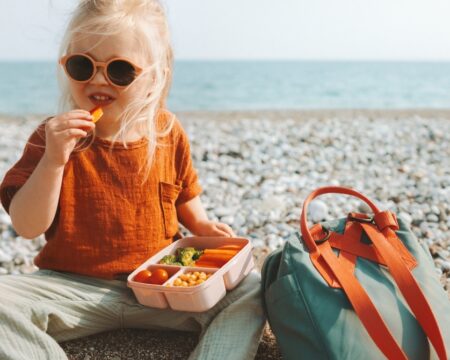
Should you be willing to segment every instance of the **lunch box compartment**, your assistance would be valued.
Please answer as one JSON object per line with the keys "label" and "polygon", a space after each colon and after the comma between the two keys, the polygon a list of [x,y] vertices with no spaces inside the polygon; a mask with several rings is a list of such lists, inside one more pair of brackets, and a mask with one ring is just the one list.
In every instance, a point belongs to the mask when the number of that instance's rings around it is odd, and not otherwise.
{"label": "lunch box compartment", "polygon": [[[181,272],[181,267],[177,266],[171,266],[156,264],[148,264],[150,265],[142,266],[138,267],[129,277],[128,286],[132,288],[139,303],[146,306],[158,308],[167,308],[168,304],[166,298],[164,294],[164,286],[177,274]],[[149,284],[133,281],[134,277],[141,271],[147,269],[151,271],[156,268],[160,268],[165,269],[168,273],[169,277],[167,281],[161,285],[153,284]]]}
{"label": "lunch box compartment", "polygon": [[[182,311],[201,312],[209,309],[215,305],[218,301],[224,297],[226,293],[225,284],[222,276],[218,274],[216,269],[208,269],[192,267],[186,267],[172,279],[170,287],[175,291],[169,291],[165,293],[168,304],[172,309]],[[186,287],[180,286],[174,286],[173,282],[180,276],[187,273],[196,272],[196,271],[208,274],[212,274],[210,277],[200,284]]]}

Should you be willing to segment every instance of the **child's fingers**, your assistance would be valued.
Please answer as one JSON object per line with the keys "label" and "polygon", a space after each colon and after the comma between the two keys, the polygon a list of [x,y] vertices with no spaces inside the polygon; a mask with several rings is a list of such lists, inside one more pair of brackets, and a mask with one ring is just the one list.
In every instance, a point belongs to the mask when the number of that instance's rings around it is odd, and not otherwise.
{"label": "child's fingers", "polygon": [[81,119],[89,121],[92,121],[92,116],[89,112],[82,110],[75,110],[56,116],[57,117],[51,119],[50,122],[59,124],[62,123],[75,119]]}
{"label": "child's fingers", "polygon": [[226,236],[234,237],[236,236],[234,232],[233,231],[230,226],[224,223],[217,223],[216,226],[220,230],[226,233],[227,234]]}
{"label": "child's fingers", "polygon": [[214,228],[211,235],[213,236],[228,237],[230,236],[227,232],[223,231],[216,227],[217,228]]}
{"label": "child's fingers", "polygon": [[66,113],[60,115],[61,120],[67,120],[77,118],[92,118],[92,116],[89,112],[85,110],[80,109],[78,110],[73,110]]}
{"label": "child's fingers", "polygon": [[80,129],[74,128],[69,128],[71,129],[67,129],[61,132],[61,134],[65,135],[66,137],[73,138],[81,138],[87,136],[88,133],[85,131]]}
{"label": "child's fingers", "polygon": [[76,109],[72,110],[65,114],[80,114],[84,116],[92,116],[90,112],[86,110],[82,109]]}
{"label": "child's fingers", "polygon": [[63,121],[55,125],[54,130],[57,131],[63,131],[67,129],[74,128],[78,128],[87,131],[93,130],[95,128],[95,124],[92,121],[79,119],[72,119],[74,120],[69,120]]}
{"label": "child's fingers", "polygon": [[236,235],[231,227],[227,224],[222,223],[218,223],[217,226],[223,231],[224,231],[231,236],[236,236]]}
{"label": "child's fingers", "polygon": [[[77,115],[64,114],[59,117],[51,118],[46,124],[46,131],[53,132],[57,132],[62,131],[68,128],[75,127],[80,125],[84,128],[91,129],[95,126],[92,121],[92,117],[85,114],[78,113]],[[78,122],[77,124],[72,121],[81,121],[82,123]]]}

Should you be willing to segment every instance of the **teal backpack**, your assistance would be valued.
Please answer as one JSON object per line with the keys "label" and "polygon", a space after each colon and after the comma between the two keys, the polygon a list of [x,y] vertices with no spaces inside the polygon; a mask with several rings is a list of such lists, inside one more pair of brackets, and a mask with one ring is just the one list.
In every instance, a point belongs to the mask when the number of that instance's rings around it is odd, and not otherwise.
{"label": "teal backpack", "polygon": [[[301,217],[301,234],[294,234],[282,248],[270,254],[265,261],[262,270],[262,285],[265,311],[280,348],[283,359],[432,359],[448,360],[450,346],[450,302],[437,277],[432,259],[427,249],[422,247],[403,221],[397,219],[393,213],[379,210],[368,198],[351,189],[339,187],[324,187],[312,192],[305,201]],[[308,205],[315,197],[328,193],[335,193],[352,195],[366,202],[374,212],[372,217],[362,214],[352,213],[346,218],[308,227],[306,217]]]}

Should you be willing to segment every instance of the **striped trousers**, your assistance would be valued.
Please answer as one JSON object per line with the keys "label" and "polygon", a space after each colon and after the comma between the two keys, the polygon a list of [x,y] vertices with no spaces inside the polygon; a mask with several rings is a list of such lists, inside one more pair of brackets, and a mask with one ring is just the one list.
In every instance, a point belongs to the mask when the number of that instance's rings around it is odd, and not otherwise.
{"label": "striped trousers", "polygon": [[253,270],[236,288],[231,291],[213,308],[203,313],[183,312],[145,307],[138,303],[125,281],[101,279],[47,270],[40,270],[35,273],[27,275],[8,275],[0,276],[0,360],[49,360],[68,359],[58,342],[65,341],[119,328],[163,329],[200,332],[200,341],[188,359],[254,359],[265,323],[260,290],[260,275]]}

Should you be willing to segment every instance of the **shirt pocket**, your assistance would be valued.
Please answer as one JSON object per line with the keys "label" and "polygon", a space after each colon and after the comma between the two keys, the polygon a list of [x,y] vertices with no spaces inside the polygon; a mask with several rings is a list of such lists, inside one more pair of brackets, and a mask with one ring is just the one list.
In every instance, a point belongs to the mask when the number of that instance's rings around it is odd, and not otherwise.
{"label": "shirt pocket", "polygon": [[161,206],[163,214],[163,219],[165,235],[166,238],[172,238],[177,234],[178,230],[178,222],[176,210],[175,202],[182,188],[182,187],[174,184],[163,182],[159,183],[160,198]]}

